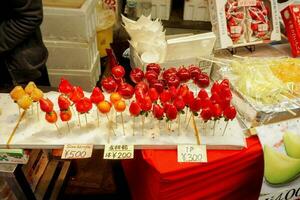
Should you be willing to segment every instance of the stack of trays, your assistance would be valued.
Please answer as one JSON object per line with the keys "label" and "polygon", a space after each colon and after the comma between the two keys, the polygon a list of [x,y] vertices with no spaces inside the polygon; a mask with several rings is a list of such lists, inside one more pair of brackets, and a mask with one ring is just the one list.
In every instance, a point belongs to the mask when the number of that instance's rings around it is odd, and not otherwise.
{"label": "stack of trays", "polygon": [[44,0],[44,19],[41,28],[43,36],[44,42],[49,52],[47,64],[51,86],[56,87],[59,83],[60,77],[65,77],[73,84],[81,85],[85,91],[91,91],[99,79],[100,71],[100,67],[99,54],[97,49],[96,26],[96,8],[97,0],[92,0],[70,1],[71,0],[60,1],[58,5],[56,0]]}

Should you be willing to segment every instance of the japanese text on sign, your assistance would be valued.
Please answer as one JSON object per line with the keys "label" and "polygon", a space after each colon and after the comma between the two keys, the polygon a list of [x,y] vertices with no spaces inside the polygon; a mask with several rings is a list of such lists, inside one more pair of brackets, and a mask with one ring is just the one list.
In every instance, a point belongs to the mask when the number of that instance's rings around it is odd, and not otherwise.
{"label": "japanese text on sign", "polygon": [[82,144],[74,144],[76,145],[66,144],[68,145],[64,145],[63,153],[61,158],[64,159],[77,159],[90,158],[92,154],[93,149],[93,145],[86,144],[80,145]]}
{"label": "japanese text on sign", "polygon": [[177,158],[178,162],[207,162],[207,157],[206,146],[204,145],[178,145],[177,150]]}
{"label": "japanese text on sign", "polygon": [[238,0],[238,6],[256,6],[256,0]]}
{"label": "japanese text on sign", "polygon": [[120,159],[130,159],[134,158],[134,146],[132,145],[105,145],[104,154],[103,158],[106,159],[111,159],[115,160]]}

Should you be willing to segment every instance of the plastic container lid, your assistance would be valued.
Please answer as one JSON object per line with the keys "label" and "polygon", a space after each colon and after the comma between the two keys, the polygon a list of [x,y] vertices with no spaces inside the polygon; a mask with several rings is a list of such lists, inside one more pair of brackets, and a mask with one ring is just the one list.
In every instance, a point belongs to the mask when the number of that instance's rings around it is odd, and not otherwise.
{"label": "plastic container lid", "polygon": [[159,55],[158,52],[154,51],[148,51],[144,52],[141,56],[142,61],[145,63],[158,63],[159,59]]}

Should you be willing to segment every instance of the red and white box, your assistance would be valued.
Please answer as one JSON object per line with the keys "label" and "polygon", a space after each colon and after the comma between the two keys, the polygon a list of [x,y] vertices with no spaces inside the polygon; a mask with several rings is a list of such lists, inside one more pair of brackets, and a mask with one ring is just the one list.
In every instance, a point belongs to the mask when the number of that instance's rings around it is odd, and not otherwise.
{"label": "red and white box", "polygon": [[293,4],[288,6],[283,10],[281,12],[282,18],[284,22],[285,26],[286,34],[290,43],[292,56],[296,57],[300,55],[300,5],[293,5]]}
{"label": "red and white box", "polygon": [[253,45],[263,43],[268,43],[271,41],[280,41],[281,39],[278,5],[276,0],[208,0],[212,26],[213,31],[217,37],[215,49],[233,48],[235,47]]}

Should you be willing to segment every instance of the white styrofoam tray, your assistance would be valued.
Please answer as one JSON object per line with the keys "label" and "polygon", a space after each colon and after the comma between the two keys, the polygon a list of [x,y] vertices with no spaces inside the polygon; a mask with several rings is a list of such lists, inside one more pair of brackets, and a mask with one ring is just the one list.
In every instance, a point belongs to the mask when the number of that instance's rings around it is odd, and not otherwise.
{"label": "white styrofoam tray", "polygon": [[59,85],[62,76],[63,77],[69,80],[71,84],[77,85],[81,86],[84,90],[88,91],[92,91],[92,90],[96,84],[99,79],[100,73],[101,73],[100,68],[100,60],[99,55],[98,55],[92,65],[88,70],[80,70],[60,69],[48,69],[49,78],[51,86],[56,87]]}
{"label": "white styrofoam tray", "polygon": [[75,69],[82,70],[89,70],[93,65],[99,53],[97,47],[97,39],[95,35],[88,43],[76,42],[63,41],[49,40],[43,40],[48,50],[49,54],[47,64],[48,69],[64,69],[77,70]]}
{"label": "white styrofoam tray", "polygon": [[43,8],[44,13],[43,22],[41,26],[41,30],[43,35],[43,38],[47,40],[62,40],[71,41],[88,42],[96,33],[96,16],[97,18],[96,10],[96,6],[97,0],[86,0],[84,4],[79,9],[71,8],[47,7]]}
{"label": "white styrofoam tray", "polygon": [[[103,148],[105,144],[130,144],[135,145],[135,148],[147,148],[176,149],[178,144],[197,144],[191,122],[187,128],[184,120],[184,116],[181,116],[181,124],[180,135],[178,132],[178,123],[172,121],[172,126],[171,131],[167,130],[165,122],[161,122],[159,127],[158,119],[154,121],[152,117],[148,116],[145,121],[144,135],[142,135],[141,120],[139,116],[135,121],[135,136],[133,136],[133,120],[129,113],[127,108],[123,114],[124,118],[125,136],[123,132],[120,113],[115,118],[115,113],[112,109],[109,115],[110,121],[109,123],[105,115],[100,114],[100,126],[97,125],[97,111],[95,105],[87,116],[88,124],[86,125],[84,114],[80,116],[82,128],[79,127],[78,118],[77,113],[73,113],[72,119],[69,123],[72,132],[68,132],[67,124],[58,120],[57,124],[61,133],[59,134],[54,124],[47,123],[44,119],[45,113],[39,111],[40,118],[38,121],[36,106],[32,115],[30,108],[26,113],[9,145],[10,148],[44,148],[49,149],[58,148],[62,148],[64,144],[93,144],[95,148]],[[200,119],[195,119],[201,135],[201,143],[206,144],[209,149],[239,149],[246,146],[245,140],[242,129],[238,121],[236,120],[229,124],[225,136],[221,136],[224,125],[221,121],[219,125],[220,129],[215,131],[215,136],[211,136],[211,132],[203,136]],[[0,96],[0,105],[8,109],[7,112],[3,112],[0,116],[0,130],[1,134],[0,141],[0,148],[7,148],[7,142],[18,117],[18,111],[17,106],[13,103],[8,94],[1,93]],[[54,110],[58,110],[57,102],[58,92],[49,92],[44,95],[55,103]],[[117,136],[113,135],[112,127],[113,127]],[[87,92],[85,96],[91,96]],[[117,118],[117,129],[115,121]]]}

